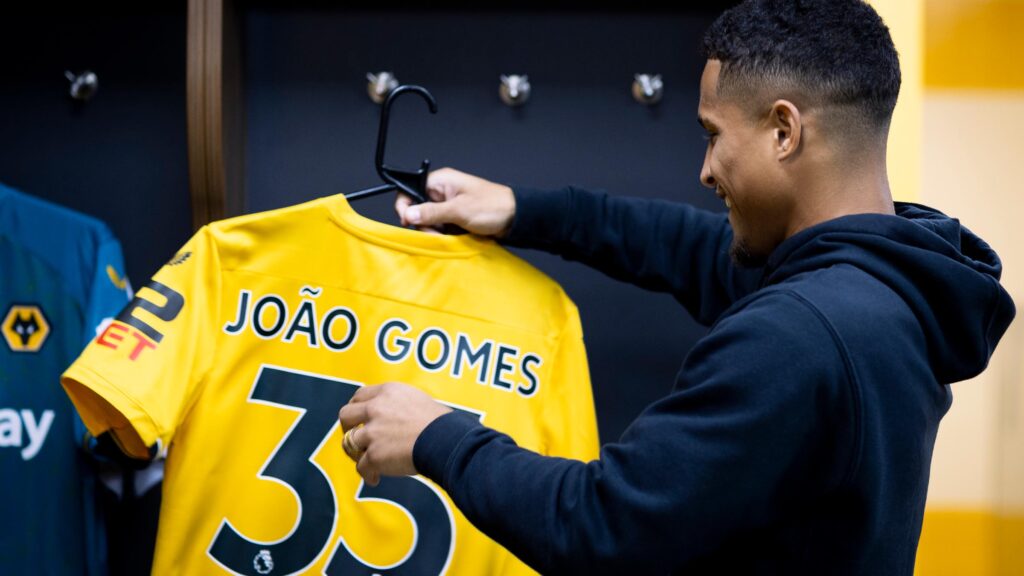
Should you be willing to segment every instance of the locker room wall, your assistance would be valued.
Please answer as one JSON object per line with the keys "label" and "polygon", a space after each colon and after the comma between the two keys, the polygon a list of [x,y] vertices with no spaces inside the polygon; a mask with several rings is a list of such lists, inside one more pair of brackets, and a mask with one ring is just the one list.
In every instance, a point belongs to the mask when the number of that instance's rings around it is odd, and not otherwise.
{"label": "locker room wall", "polygon": [[[0,182],[104,220],[122,242],[128,274],[136,286],[154,273],[191,234],[185,130],[185,8],[184,4],[150,3],[123,7],[62,6],[60,10],[24,9],[8,11],[0,21],[0,49],[4,65],[0,74]],[[69,98],[64,70],[79,72],[89,68],[99,76],[99,90],[92,100],[82,104]]]}
{"label": "locker room wall", "polygon": [[[251,5],[244,13],[244,95],[246,111],[246,212],[260,211],[379,184],[373,165],[380,109],[366,96],[366,72],[393,71],[401,82],[426,86],[438,101],[439,114],[432,116],[417,97],[404,97],[394,106],[387,158],[390,164],[414,169],[425,156],[437,167],[450,166],[502,182],[541,187],[575,184],[616,194],[673,199],[713,210],[724,209],[711,190],[701,187],[698,177],[705,145],[695,121],[701,70],[700,38],[718,10],[711,6],[708,13],[456,12],[376,12],[276,9]],[[517,253],[560,282],[581,310],[602,441],[614,441],[645,405],[668,392],[687,350],[704,332],[669,295],[646,293],[586,268],[534,250]],[[635,72],[662,73],[666,95],[657,107],[647,108],[634,101],[629,91]],[[509,109],[498,98],[499,74],[529,74],[532,97],[522,108]],[[356,201],[354,209],[378,220],[395,224],[391,196]]]}

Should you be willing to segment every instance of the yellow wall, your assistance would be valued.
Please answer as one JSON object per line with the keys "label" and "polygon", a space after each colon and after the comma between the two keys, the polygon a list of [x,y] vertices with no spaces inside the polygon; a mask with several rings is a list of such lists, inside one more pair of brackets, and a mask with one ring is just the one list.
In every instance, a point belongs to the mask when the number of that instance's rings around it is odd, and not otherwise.
{"label": "yellow wall", "polygon": [[[1024,324],[1018,320],[1011,326],[984,373],[973,380],[954,384],[954,405],[941,424],[934,457],[925,524],[918,556],[919,575],[1024,574],[1024,473],[1021,469],[1024,456],[1024,393],[1021,352],[1024,347]],[[927,89],[924,104],[924,160],[922,201],[958,217],[963,224],[987,240],[1000,254],[1004,267],[1002,283],[1020,305],[1024,300],[1024,202],[1017,183],[1024,181],[1024,93],[984,90],[937,90]]]}
{"label": "yellow wall", "polygon": [[924,41],[924,0],[871,0],[870,3],[882,17],[889,28],[900,57],[902,81],[899,99],[893,116],[887,153],[887,161],[890,185],[895,199],[906,201],[918,201],[921,184],[922,160],[921,156],[923,79],[924,71],[923,57]]}
{"label": "yellow wall", "polygon": [[[963,224],[987,240],[1003,258],[1004,272],[1002,282],[1018,304],[1024,306],[1024,32],[1024,0],[869,0],[888,24],[901,59],[903,83],[892,126],[888,152],[890,182],[895,198],[922,202],[958,217]],[[1024,574],[1024,321],[1017,321],[1008,331],[985,373],[971,381],[954,384],[954,405],[941,424],[935,451],[925,521],[918,553],[918,576]]]}
{"label": "yellow wall", "polygon": [[[920,201],[958,217],[963,224],[987,240],[1001,256],[1004,267],[1003,284],[1019,305],[1024,301],[1024,194],[1020,189],[1024,180],[1024,21],[1024,0],[924,0],[923,127],[921,146],[922,170]],[[1008,331],[986,371],[975,380],[954,384],[954,405],[942,423],[934,455],[927,511],[918,556],[917,573],[922,576],[1024,574],[1024,323],[1017,321]]]}
{"label": "yellow wall", "polygon": [[926,0],[927,57],[925,63],[925,81],[928,89],[965,88],[991,90],[1024,90],[1024,68],[1021,64],[1024,52],[1024,0]]}

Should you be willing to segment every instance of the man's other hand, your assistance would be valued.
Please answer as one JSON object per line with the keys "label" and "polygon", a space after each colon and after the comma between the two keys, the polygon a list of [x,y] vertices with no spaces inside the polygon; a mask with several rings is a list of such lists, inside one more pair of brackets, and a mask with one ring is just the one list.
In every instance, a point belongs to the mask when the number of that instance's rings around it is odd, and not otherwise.
{"label": "man's other hand", "polygon": [[407,195],[399,194],[394,205],[403,226],[414,226],[424,231],[437,231],[445,224],[453,224],[471,233],[484,236],[503,237],[511,225],[515,210],[514,196],[511,188],[449,168],[442,168],[428,174],[427,192],[433,202],[415,205]]}
{"label": "man's other hand", "polygon": [[421,432],[434,420],[453,410],[437,402],[425,393],[408,385],[397,383],[361,387],[339,413],[339,422],[344,433],[352,431],[349,440],[354,446],[354,452],[359,455],[357,471],[370,486],[377,486],[381,476],[410,475],[417,473],[413,463],[413,448]]}

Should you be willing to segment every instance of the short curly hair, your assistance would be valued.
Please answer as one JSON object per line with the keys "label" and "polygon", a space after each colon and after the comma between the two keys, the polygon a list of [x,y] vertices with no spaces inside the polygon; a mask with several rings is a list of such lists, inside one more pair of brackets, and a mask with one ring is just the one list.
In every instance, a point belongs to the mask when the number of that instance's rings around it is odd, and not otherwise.
{"label": "short curly hair", "polygon": [[805,104],[839,107],[851,111],[859,124],[880,131],[887,130],[898,95],[901,82],[898,55],[887,27],[874,9],[862,0],[747,0],[723,13],[706,32],[703,45],[706,58],[720,61],[722,66],[718,83],[718,93],[724,96],[736,95],[763,107],[779,97],[801,99]]}

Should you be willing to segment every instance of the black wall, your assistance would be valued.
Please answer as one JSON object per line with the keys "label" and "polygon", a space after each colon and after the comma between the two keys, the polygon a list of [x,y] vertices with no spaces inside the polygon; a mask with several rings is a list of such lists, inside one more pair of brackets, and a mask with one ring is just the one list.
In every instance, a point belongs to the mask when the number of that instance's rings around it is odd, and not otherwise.
{"label": "black wall", "polygon": [[[700,39],[713,13],[474,12],[343,12],[322,8],[295,11],[251,6],[244,16],[248,210],[258,211],[379,184],[373,165],[379,111],[366,95],[366,72],[393,71],[401,82],[426,86],[438,100],[439,114],[432,116],[417,97],[399,100],[393,112],[388,163],[414,169],[425,156],[437,167],[448,165],[502,182],[544,187],[572,184],[605,189],[614,194],[667,198],[719,210],[714,194],[698,185],[705,146],[695,119],[701,70]],[[603,441],[614,441],[645,405],[668,391],[686,351],[704,332],[669,295],[648,293],[607,278],[587,268],[536,252],[519,253],[560,282],[580,307]],[[664,99],[655,109],[638,105],[629,94],[634,72],[661,72],[667,87]],[[499,74],[528,73],[533,89],[532,99],[523,108],[509,109],[498,98]],[[395,224],[391,196],[358,201],[353,207],[371,217]]]}
{"label": "black wall", "polygon": [[[138,287],[166,261],[191,234],[185,119],[186,5],[182,2],[155,7],[58,6],[14,14],[6,13],[0,20],[0,168],[0,182],[104,220],[123,243],[128,274]],[[87,68],[99,75],[99,92],[85,104],[71,100],[64,71],[80,72]]]}

